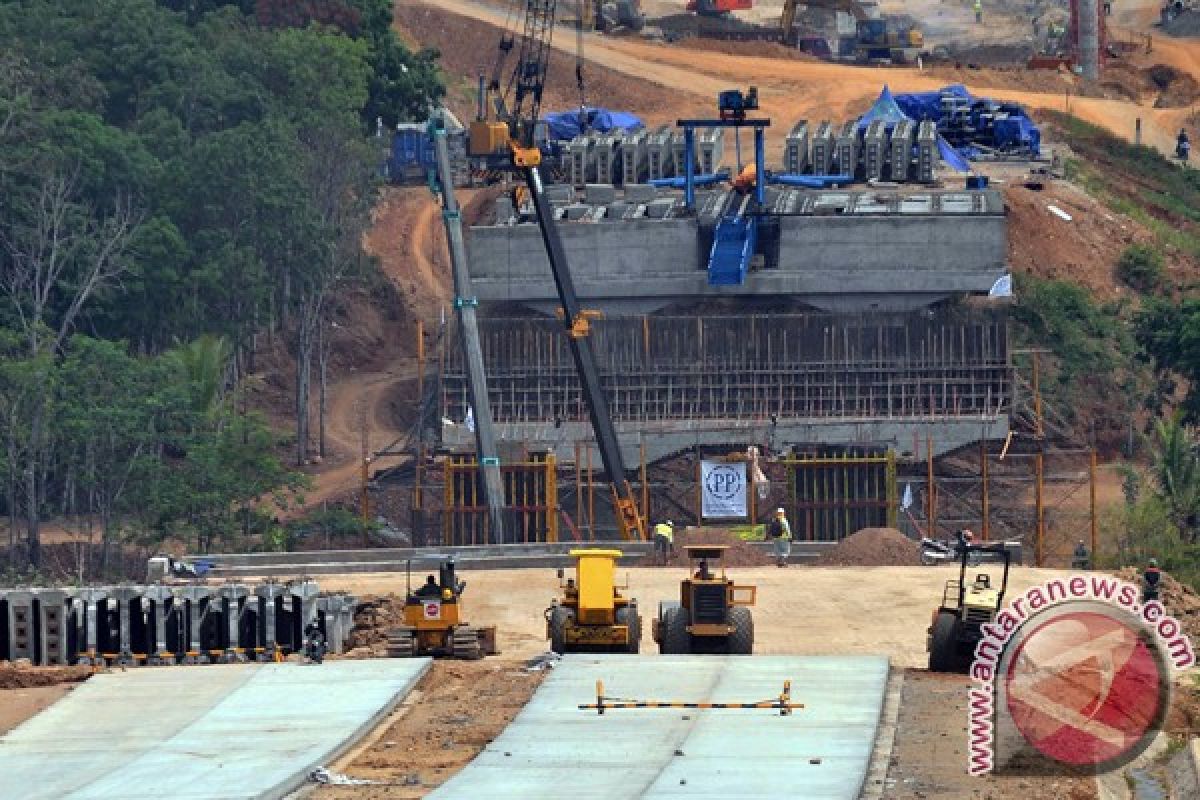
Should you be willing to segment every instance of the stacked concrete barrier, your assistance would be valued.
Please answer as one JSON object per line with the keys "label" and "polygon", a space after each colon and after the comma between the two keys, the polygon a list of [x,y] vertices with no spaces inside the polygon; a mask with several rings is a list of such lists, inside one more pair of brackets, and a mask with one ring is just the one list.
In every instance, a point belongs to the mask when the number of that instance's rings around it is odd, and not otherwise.
{"label": "stacked concrete barrier", "polygon": [[65,589],[37,588],[0,590],[0,660],[26,659],[36,665],[151,665],[229,663],[251,660],[266,661],[303,649],[304,628],[313,621],[323,630],[330,653],[341,653],[353,624],[355,598],[344,594],[321,595],[315,581],[299,581],[288,583],[269,582],[255,585],[236,583],[210,586],[194,584],[163,584]]}

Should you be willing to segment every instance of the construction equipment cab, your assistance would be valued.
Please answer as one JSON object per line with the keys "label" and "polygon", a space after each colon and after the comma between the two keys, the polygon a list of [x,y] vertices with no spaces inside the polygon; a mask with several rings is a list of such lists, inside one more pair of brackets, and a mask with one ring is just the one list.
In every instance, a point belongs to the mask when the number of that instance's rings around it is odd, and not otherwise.
{"label": "construction equipment cab", "polygon": [[725,16],[734,11],[749,10],[753,8],[753,0],[687,0],[686,10],[702,16]]}
{"label": "construction equipment cab", "polygon": [[545,612],[547,636],[555,653],[589,651],[639,653],[642,626],[636,602],[623,596],[614,578],[616,560],[622,556],[622,551],[613,549],[576,549],[569,552],[576,559],[575,578],[564,580],[563,569],[558,572],[562,597],[556,598]]}
{"label": "construction equipment cab", "polygon": [[[1001,607],[1007,586],[1010,568],[1011,552],[1002,542],[990,545],[968,545],[959,548],[960,571],[957,580],[946,581],[941,604],[934,611],[927,637],[928,665],[930,672],[965,672],[969,669],[977,643],[982,637],[982,626],[994,621]],[[968,576],[968,562],[976,563],[985,559],[992,563],[1003,561],[1003,573],[998,583],[993,575],[983,570]]]}
{"label": "construction equipment cab", "polygon": [[749,607],[755,604],[756,586],[737,585],[726,576],[721,560],[727,547],[715,545],[693,545],[685,548],[690,563],[689,574],[680,584],[680,602],[660,602],[658,614],[652,624],[652,634],[662,654],[723,653],[748,655],[752,653],[754,633],[752,613]]}
{"label": "construction equipment cab", "polygon": [[757,87],[751,86],[745,94],[739,90],[728,90],[718,93],[718,112],[721,120],[745,120],[747,111],[757,110],[759,106]]}
{"label": "construction equipment cab", "polygon": [[473,627],[463,621],[462,596],[467,583],[457,578],[454,561],[448,560],[439,565],[437,577],[430,575],[422,586],[414,591],[411,584],[411,572],[408,576],[403,614],[404,624],[387,632],[387,650],[389,657],[439,656],[474,660],[497,652],[494,627],[485,628]]}

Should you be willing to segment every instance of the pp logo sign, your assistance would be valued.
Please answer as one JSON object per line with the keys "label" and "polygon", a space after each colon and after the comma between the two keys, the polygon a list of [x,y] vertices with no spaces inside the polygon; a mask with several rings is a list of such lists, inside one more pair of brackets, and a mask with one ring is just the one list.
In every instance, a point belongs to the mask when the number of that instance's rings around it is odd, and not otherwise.
{"label": "pp logo sign", "polygon": [[437,620],[441,618],[441,604],[437,602],[425,602],[423,608],[424,618],[430,620]]}
{"label": "pp logo sign", "polygon": [[709,471],[706,481],[706,488],[710,495],[719,499],[730,499],[736,497],[743,489],[744,478],[741,470],[728,465],[716,465]]}

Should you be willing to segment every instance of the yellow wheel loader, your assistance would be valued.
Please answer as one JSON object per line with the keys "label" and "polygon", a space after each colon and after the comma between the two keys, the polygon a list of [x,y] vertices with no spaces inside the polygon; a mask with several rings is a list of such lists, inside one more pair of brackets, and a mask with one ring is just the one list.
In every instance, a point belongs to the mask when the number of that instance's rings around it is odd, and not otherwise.
{"label": "yellow wheel loader", "polygon": [[714,545],[700,545],[685,547],[690,563],[689,576],[681,582],[681,602],[660,602],[658,614],[652,625],[652,634],[662,654],[720,653],[748,655],[753,651],[754,629],[752,613],[749,607],[755,605],[756,587],[751,585],[737,585],[726,576],[721,560],[727,547]]}
{"label": "yellow wheel loader", "polygon": [[554,599],[545,612],[546,635],[554,652],[561,654],[571,652],[608,652],[639,653],[641,637],[641,621],[635,600],[624,597],[615,581],[615,564],[623,551],[612,549],[574,549],[569,554],[576,559],[575,578],[564,579],[564,570],[557,571],[563,596]]}
{"label": "yellow wheel loader", "polygon": [[406,599],[403,611],[404,624],[387,632],[387,652],[390,657],[436,656],[474,660],[497,653],[495,627],[473,627],[464,622],[462,616],[462,595],[467,583],[458,579],[453,560],[440,564],[437,577],[429,575],[424,585],[414,591],[411,585],[411,573],[407,574]]}

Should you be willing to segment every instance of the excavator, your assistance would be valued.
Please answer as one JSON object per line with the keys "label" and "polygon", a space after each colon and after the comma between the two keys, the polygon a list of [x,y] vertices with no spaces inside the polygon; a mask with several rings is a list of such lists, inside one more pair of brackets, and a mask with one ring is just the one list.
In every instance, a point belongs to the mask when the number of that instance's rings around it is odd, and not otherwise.
{"label": "excavator", "polygon": [[[622,539],[642,541],[646,539],[645,523],[638,509],[637,500],[628,479],[615,428],[609,412],[590,335],[592,321],[601,316],[595,310],[583,309],[577,294],[565,250],[545,191],[540,169],[542,154],[535,137],[551,49],[550,43],[555,21],[557,0],[525,0],[520,21],[502,34],[492,75],[480,99],[480,113],[469,128],[468,151],[472,157],[506,155],[506,168],[521,174],[525,185],[514,199],[517,209],[526,201],[531,202],[560,300],[560,314],[605,472],[609,478],[618,531]],[[515,48],[518,56],[515,68],[505,76],[504,63]],[[582,93],[581,57],[576,70]]]}
{"label": "excavator", "polygon": [[[785,0],[781,18],[781,31],[784,43],[795,46],[809,45],[808,39],[822,37],[802,37],[795,26],[799,6],[851,14],[856,22],[853,59],[860,62],[873,62],[908,63],[914,60],[924,46],[923,33],[914,26],[902,32],[896,31],[886,18],[872,16],[860,0]],[[839,48],[830,46],[822,39],[821,52],[815,54],[837,58]]]}

